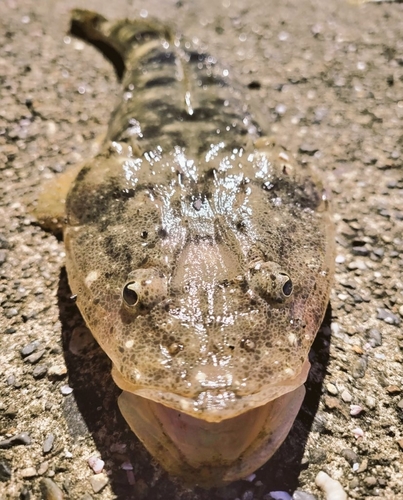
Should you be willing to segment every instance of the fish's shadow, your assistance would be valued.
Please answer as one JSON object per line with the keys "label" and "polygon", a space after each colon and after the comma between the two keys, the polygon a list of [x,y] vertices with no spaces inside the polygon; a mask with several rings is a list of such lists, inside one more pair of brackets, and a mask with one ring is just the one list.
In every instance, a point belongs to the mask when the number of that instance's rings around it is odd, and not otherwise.
{"label": "fish's shadow", "polygon": [[[68,372],[68,384],[74,391],[63,399],[63,413],[72,439],[77,442],[90,434],[105,465],[113,492],[118,499],[153,500],[160,498],[167,500],[210,500],[241,497],[248,490],[253,492],[253,498],[261,498],[270,491],[278,490],[294,492],[298,485],[300,471],[309,465],[303,461],[304,450],[318,407],[324,378],[329,358],[331,308],[329,304],[323,323],[310,352],[311,369],[306,385],[306,395],[299,413],[287,438],[271,459],[256,472],[256,478],[252,481],[238,481],[226,487],[204,490],[198,487],[190,489],[184,486],[180,480],[172,478],[158,466],[130,429],[120,413],[117,402],[120,391],[111,378],[111,362],[95,341],[87,328],[71,296],[65,268],[60,273],[58,292],[58,301],[62,334],[63,351]],[[88,492],[92,488],[88,482]]]}

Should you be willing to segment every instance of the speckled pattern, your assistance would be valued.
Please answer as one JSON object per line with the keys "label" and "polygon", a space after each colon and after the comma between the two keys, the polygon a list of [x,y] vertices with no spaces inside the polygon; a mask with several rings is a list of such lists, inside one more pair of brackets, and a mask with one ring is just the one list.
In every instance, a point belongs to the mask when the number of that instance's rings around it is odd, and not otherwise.
{"label": "speckled pattern", "polygon": [[[313,479],[320,469],[339,480],[351,498],[403,498],[400,439],[402,357],[399,348],[402,305],[402,195],[400,134],[403,96],[401,56],[402,6],[397,4],[350,6],[343,2],[285,2],[262,6],[261,2],[239,3],[166,4],[166,22],[173,21],[188,36],[207,40],[209,49],[235,68],[244,84],[249,84],[277,141],[322,172],[332,192],[337,234],[336,281],[331,301],[332,323],[324,327],[310,356],[313,365],[306,400],[288,439],[273,459],[258,472],[253,482],[241,482],[213,492],[186,489],[166,476],[133,437],[115,405],[118,393],[109,377],[109,363],[87,335],[66,284],[63,244],[51,235],[44,235],[27,214],[23,196],[30,196],[44,180],[92,155],[92,142],[105,128],[119,87],[109,64],[93,50],[76,41],[63,39],[73,2],[19,2],[5,1],[0,5],[2,29],[2,108],[0,112],[1,198],[1,304],[3,308],[1,348],[1,416],[3,438],[28,431],[32,442],[0,450],[1,469],[11,467],[11,480],[0,483],[1,496],[17,499],[24,489],[38,496],[41,477],[49,476],[74,499],[89,493],[98,498],[176,498],[181,499],[234,498],[264,498],[271,490],[303,490],[320,496]],[[96,495],[89,479],[94,475],[86,461],[94,454],[102,456],[110,482]],[[144,5],[85,3],[85,7],[101,11],[107,16],[138,15]],[[41,447],[51,431],[56,436],[51,450],[45,453]],[[161,15],[158,2],[148,2],[149,14]],[[20,354],[20,349],[34,341],[32,354]],[[72,395],[62,388],[68,384],[74,389]]]}
{"label": "speckled pattern", "polygon": [[[67,169],[67,186],[64,174],[43,189],[35,213],[39,220],[61,220],[69,285],[89,329],[113,363],[112,377],[125,393],[118,399],[124,417],[151,454],[168,472],[203,487],[221,486],[248,476],[269,459],[284,440],[302,404],[309,367],[308,354],[327,308],[334,269],[334,233],[326,191],[309,166],[298,164],[264,132],[265,124],[257,122],[246,88],[242,89],[235,75],[190,41],[171,34],[169,29],[152,18],[110,21],[91,11],[74,10],[71,30],[96,46],[99,40],[112,51],[117,44],[119,54],[111,61],[123,61],[121,99],[110,120],[107,135],[97,156],[84,162],[74,180]],[[60,194],[63,187],[69,191],[61,198]]]}

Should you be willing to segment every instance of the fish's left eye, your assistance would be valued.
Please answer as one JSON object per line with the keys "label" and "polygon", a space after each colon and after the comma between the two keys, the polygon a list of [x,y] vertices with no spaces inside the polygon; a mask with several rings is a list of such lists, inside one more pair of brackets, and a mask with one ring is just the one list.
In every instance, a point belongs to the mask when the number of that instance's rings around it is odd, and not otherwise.
{"label": "fish's left eye", "polygon": [[123,299],[128,306],[132,307],[136,305],[139,301],[138,293],[134,290],[134,288],[136,284],[135,282],[129,282],[124,286],[123,291]]}
{"label": "fish's left eye", "polygon": [[132,313],[147,308],[151,308],[165,299],[167,295],[167,280],[165,275],[159,270],[155,268],[141,268],[131,272],[128,276],[126,283],[122,290],[123,305]]}

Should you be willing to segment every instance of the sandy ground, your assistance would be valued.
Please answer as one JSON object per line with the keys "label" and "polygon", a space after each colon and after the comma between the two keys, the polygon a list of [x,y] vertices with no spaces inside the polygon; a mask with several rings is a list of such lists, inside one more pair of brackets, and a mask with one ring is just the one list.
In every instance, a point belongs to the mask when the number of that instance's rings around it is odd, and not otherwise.
{"label": "sandy ground", "polygon": [[[87,500],[93,498],[206,500],[211,499],[270,499],[269,491],[281,490],[307,500],[325,498],[313,480],[321,469],[340,482],[351,499],[403,499],[403,396],[402,392],[403,238],[402,118],[403,114],[403,5],[387,4],[352,7],[340,0],[233,1],[141,1],[2,0],[0,4],[0,201],[0,333],[0,498],[19,499],[60,498],[62,489],[66,498]],[[70,297],[63,266],[63,243],[34,224],[25,207],[44,180],[91,155],[92,141],[103,132],[119,89],[111,66],[93,49],[65,36],[70,8],[77,6],[95,9],[111,17],[138,16],[142,8],[175,25],[184,33],[209,42],[209,51],[230,64],[266,108],[268,127],[291,152],[321,170],[332,195],[337,234],[336,278],[328,315],[311,356],[314,367],[308,385],[308,396],[291,433],[275,457],[249,481],[241,481],[221,490],[187,489],[163,472],[129,431],[116,406],[118,392],[109,376],[109,362],[91,339]],[[95,476],[87,461],[94,456],[103,458],[105,475]],[[61,489],[52,493],[54,483]]]}

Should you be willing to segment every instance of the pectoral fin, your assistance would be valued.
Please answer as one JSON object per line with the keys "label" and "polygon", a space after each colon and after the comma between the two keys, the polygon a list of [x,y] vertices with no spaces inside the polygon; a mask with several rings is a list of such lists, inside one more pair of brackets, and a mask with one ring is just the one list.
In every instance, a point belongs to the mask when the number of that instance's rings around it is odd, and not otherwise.
{"label": "pectoral fin", "polygon": [[77,176],[83,165],[79,164],[69,168],[64,172],[53,179],[45,183],[40,190],[36,200],[32,204],[31,214],[35,217],[43,228],[57,234],[61,233],[65,224],[66,218],[65,204],[68,192],[72,184]]}

